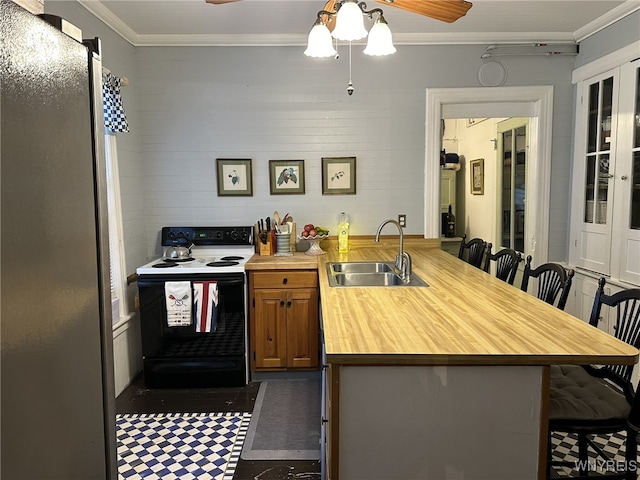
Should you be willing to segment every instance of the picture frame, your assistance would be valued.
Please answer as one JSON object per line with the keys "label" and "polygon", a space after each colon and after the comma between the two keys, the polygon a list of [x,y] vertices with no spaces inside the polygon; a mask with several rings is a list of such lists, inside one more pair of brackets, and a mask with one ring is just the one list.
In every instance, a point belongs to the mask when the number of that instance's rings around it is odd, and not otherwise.
{"label": "picture frame", "polygon": [[322,195],[339,195],[356,194],[356,157],[322,157]]}
{"label": "picture frame", "polygon": [[476,195],[484,195],[484,158],[472,160],[469,162],[470,168],[470,188],[471,194]]}
{"label": "picture frame", "polygon": [[305,194],[305,183],[304,160],[269,160],[269,168],[270,190],[271,195],[290,194]]}
{"label": "picture frame", "polygon": [[217,186],[218,196],[253,196],[252,177],[252,163],[251,159],[230,159],[216,158],[217,180]]}

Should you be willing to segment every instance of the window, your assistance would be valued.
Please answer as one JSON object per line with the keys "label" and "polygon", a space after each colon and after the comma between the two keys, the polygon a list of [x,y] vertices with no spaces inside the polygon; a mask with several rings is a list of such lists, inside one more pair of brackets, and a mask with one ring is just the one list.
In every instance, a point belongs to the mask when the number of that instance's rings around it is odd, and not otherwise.
{"label": "window", "polygon": [[109,234],[111,291],[113,314],[113,322],[114,326],[127,317],[126,292],[126,280],[124,256],[122,216],[120,197],[120,192],[116,135],[112,133],[105,133],[105,150],[107,177],[108,226]]}

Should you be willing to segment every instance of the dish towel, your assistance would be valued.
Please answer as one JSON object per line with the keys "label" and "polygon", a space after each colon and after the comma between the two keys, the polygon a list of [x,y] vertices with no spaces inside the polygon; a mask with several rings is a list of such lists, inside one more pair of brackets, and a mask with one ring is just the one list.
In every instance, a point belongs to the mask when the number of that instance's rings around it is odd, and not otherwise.
{"label": "dish towel", "polygon": [[195,328],[197,333],[212,333],[216,331],[217,325],[218,295],[218,286],[216,281],[202,281],[200,282],[193,282],[195,318]]}
{"label": "dish towel", "polygon": [[167,323],[169,327],[188,326],[192,324],[192,295],[191,282],[187,281],[183,282],[165,282],[165,292],[167,316]]}

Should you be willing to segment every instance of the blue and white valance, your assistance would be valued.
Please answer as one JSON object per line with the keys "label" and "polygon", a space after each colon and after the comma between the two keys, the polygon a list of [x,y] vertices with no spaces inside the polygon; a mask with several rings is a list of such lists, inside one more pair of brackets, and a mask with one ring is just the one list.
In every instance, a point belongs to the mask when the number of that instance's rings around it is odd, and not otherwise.
{"label": "blue and white valance", "polygon": [[121,79],[111,73],[103,72],[103,93],[104,115],[105,127],[109,132],[114,133],[128,132],[129,129],[122,101],[121,92]]}

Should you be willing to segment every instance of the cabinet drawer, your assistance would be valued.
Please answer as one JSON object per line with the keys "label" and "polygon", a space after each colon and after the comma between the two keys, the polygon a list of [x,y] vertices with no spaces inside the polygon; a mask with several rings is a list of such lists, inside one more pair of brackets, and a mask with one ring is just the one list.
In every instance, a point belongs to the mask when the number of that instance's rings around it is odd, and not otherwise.
{"label": "cabinet drawer", "polygon": [[313,270],[306,271],[294,270],[284,270],[280,271],[258,272],[252,272],[250,278],[253,284],[253,288],[278,288],[282,287],[293,288],[300,288],[309,287],[314,288],[318,286],[318,278],[317,271]]}

